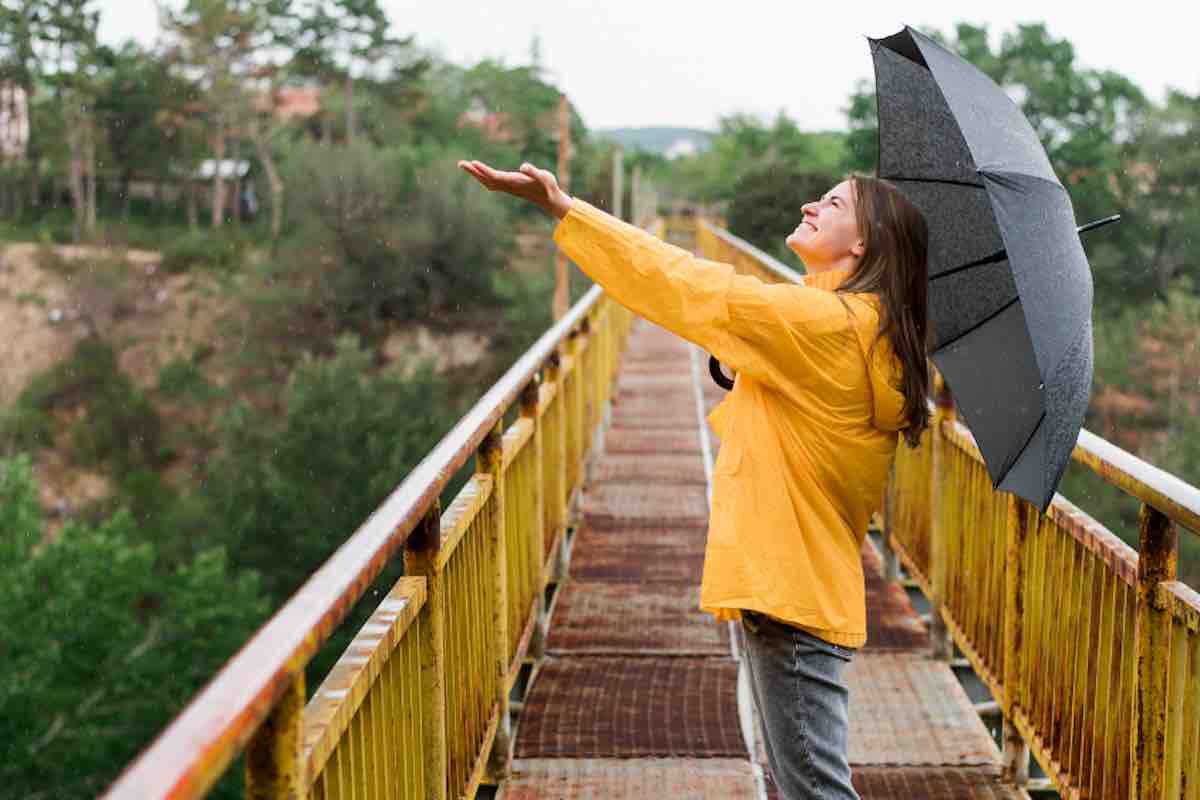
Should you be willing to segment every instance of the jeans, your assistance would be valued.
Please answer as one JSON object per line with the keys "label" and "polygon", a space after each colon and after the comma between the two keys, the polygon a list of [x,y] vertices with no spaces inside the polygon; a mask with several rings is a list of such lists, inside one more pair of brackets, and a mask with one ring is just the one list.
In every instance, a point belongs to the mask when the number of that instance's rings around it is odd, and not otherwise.
{"label": "jeans", "polygon": [[745,659],[752,693],[761,723],[766,753],[780,796],[786,800],[860,800],[852,785],[848,756],[848,690],[842,678],[843,668],[852,660],[853,651],[756,612],[742,609],[742,627]]}

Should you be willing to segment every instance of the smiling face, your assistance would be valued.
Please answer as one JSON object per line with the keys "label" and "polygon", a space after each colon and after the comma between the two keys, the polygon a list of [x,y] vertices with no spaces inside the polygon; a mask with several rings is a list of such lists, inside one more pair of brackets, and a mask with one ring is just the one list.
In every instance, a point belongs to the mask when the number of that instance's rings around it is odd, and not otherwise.
{"label": "smiling face", "polygon": [[846,180],[833,187],[818,201],[806,203],[802,207],[802,221],[786,240],[788,247],[798,255],[810,271],[853,268],[866,250],[859,229],[856,215],[853,181]]}

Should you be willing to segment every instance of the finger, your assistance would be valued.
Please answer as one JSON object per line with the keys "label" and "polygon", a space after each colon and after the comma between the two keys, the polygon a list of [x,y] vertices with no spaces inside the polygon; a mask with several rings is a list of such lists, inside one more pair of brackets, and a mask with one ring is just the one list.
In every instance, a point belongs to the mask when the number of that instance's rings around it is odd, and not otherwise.
{"label": "finger", "polygon": [[552,174],[547,170],[541,169],[527,162],[521,165],[521,171],[538,182],[549,192],[552,188]]}

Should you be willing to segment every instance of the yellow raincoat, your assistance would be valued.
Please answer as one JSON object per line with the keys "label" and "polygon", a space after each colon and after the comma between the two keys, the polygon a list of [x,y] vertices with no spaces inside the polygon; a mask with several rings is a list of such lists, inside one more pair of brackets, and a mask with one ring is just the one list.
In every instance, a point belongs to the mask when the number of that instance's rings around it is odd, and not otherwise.
{"label": "yellow raincoat", "polygon": [[810,274],[803,285],[767,283],[736,272],[732,265],[701,259],[573,197],[570,210],[557,225],[552,237],[566,255],[618,302],[652,322],[700,346],[738,372],[733,391],[707,416],[722,442],[713,470],[713,489],[699,606],[720,620],[740,619],[740,609],[756,610],[845,647],[859,647],[866,642],[865,587],[860,553],[871,513],[880,508],[890,467],[903,425],[899,364],[885,338],[879,342],[871,365],[866,356],[878,326],[878,297],[870,294],[834,294],[832,290],[850,275],[848,270]]}

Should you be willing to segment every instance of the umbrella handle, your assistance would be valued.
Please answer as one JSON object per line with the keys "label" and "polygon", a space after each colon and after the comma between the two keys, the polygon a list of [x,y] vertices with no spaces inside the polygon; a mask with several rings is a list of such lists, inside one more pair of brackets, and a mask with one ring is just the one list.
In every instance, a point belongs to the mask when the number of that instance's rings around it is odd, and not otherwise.
{"label": "umbrella handle", "polygon": [[1093,221],[1085,224],[1077,228],[1077,233],[1082,233],[1121,220],[1121,214],[1116,214],[1108,217]]}
{"label": "umbrella handle", "polygon": [[716,384],[727,391],[732,390],[735,383],[723,374],[720,363],[716,357],[710,355],[709,364],[709,369],[710,375]]}

